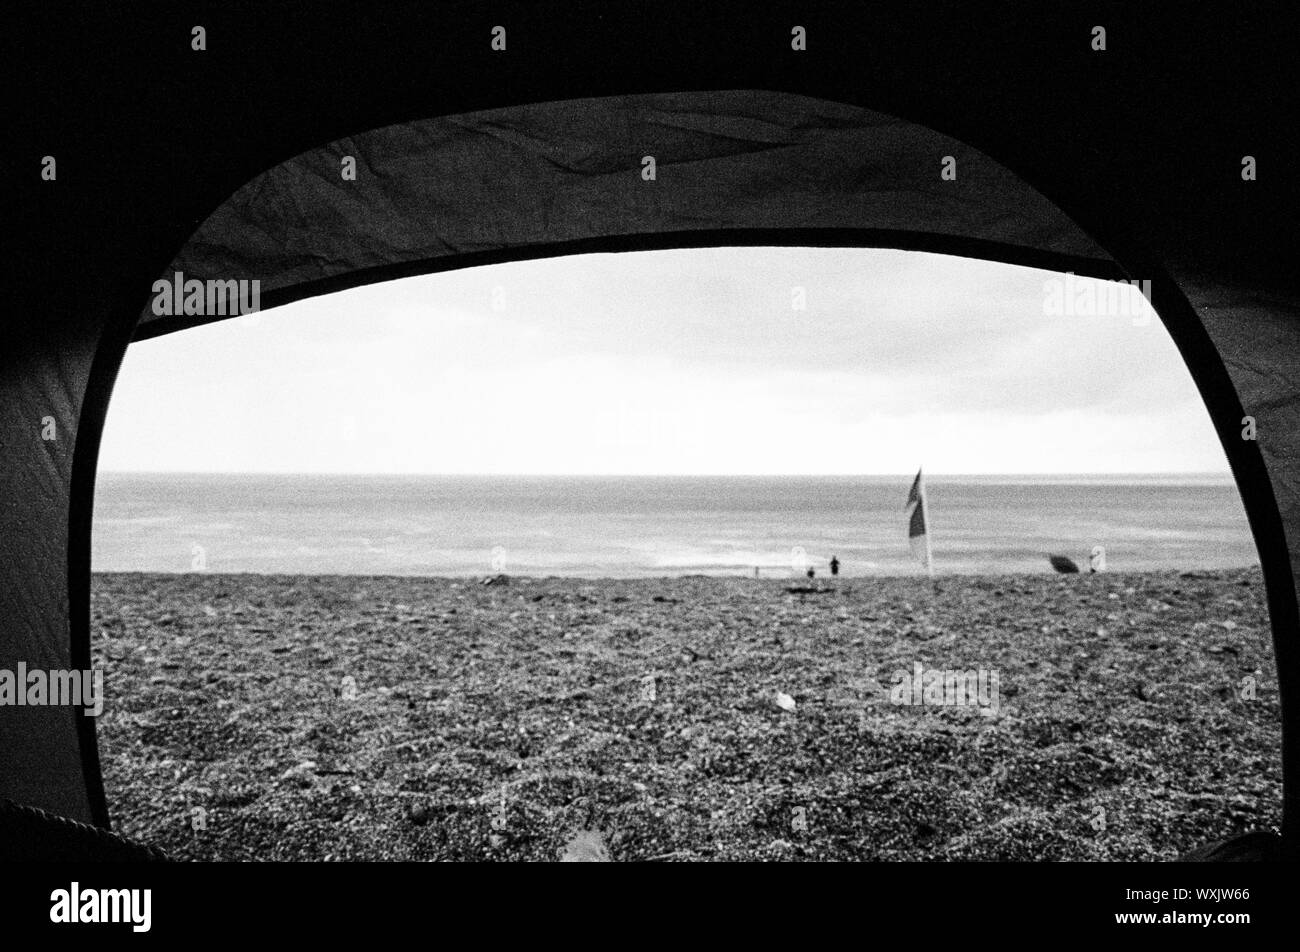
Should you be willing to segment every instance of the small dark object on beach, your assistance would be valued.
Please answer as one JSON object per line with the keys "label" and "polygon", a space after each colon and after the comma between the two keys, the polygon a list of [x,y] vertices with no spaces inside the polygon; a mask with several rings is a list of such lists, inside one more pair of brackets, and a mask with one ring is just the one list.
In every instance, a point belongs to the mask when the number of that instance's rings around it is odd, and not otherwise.
{"label": "small dark object on beach", "polygon": [[815,568],[809,567],[806,571],[806,577],[811,579],[815,578]]}
{"label": "small dark object on beach", "polygon": [[1074,573],[1079,573],[1079,567],[1074,561],[1067,557],[1055,555],[1048,555],[1049,561],[1056,572],[1065,574]]}
{"label": "small dark object on beach", "polygon": [[838,576],[839,572],[840,563],[837,556],[832,556],[829,565],[830,571],[832,576]]}
{"label": "small dark object on beach", "polygon": [[835,589],[829,587],[811,586],[792,586],[786,588],[787,593],[796,594],[823,594],[835,591]]}
{"label": "small dark object on beach", "polygon": [[431,817],[431,812],[425,805],[415,805],[408,810],[407,819],[414,825],[421,826],[426,824]]}
{"label": "small dark object on beach", "polygon": [[509,577],[504,574],[500,574],[493,576],[489,576],[482,579],[481,584],[484,585],[509,585]]}

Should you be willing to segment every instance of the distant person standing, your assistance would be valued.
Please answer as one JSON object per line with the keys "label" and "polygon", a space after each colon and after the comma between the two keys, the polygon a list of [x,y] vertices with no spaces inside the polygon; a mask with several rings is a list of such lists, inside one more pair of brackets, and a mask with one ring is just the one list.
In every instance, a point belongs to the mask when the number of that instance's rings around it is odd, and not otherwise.
{"label": "distant person standing", "polygon": [[832,576],[838,576],[840,563],[836,556],[832,556],[829,564],[830,570]]}

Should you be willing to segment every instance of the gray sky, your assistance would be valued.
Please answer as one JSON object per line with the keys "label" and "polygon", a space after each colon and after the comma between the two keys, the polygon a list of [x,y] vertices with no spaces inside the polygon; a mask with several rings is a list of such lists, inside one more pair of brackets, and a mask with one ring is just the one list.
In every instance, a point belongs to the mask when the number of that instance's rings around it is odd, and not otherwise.
{"label": "gray sky", "polygon": [[[848,474],[907,473],[923,462],[930,473],[1228,472],[1227,465],[1190,376],[1160,322],[1124,316],[1046,315],[1047,282],[1065,280],[1054,273],[938,255],[863,249],[726,248],[568,257],[486,267],[368,286],[136,344],[130,347],[113,396],[101,456],[104,471],[234,471],[238,472]],[[807,309],[795,309],[795,288],[804,288]]]}

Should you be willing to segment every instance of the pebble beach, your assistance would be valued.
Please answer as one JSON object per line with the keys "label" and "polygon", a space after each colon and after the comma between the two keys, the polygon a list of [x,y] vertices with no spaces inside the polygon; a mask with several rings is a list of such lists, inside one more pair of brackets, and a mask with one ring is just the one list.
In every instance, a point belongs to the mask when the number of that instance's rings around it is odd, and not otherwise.
{"label": "pebble beach", "polygon": [[[1281,823],[1280,714],[1262,577],[1254,570],[1036,575],[786,579],[689,576],[651,579],[445,578],[112,573],[95,575],[92,594],[94,662],[105,667],[105,709],[97,724],[110,812],[117,831],[192,860],[556,860],[580,853],[614,861],[765,860],[1168,860],[1210,840]],[[889,694],[892,678],[919,665],[927,669],[992,672],[998,681],[997,709],[901,704]]]}

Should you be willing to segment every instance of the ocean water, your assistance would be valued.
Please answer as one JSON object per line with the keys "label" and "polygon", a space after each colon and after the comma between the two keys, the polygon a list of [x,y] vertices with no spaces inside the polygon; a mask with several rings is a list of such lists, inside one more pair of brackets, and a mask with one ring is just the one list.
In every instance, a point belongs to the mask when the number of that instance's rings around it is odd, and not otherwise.
{"label": "ocean water", "polygon": [[[694,574],[792,576],[799,549],[820,577],[834,554],[846,576],[920,572],[908,546],[905,502],[912,477],[519,477],[109,474],[99,476],[93,534],[93,568],[97,571],[224,572],[465,576],[492,574],[628,577]],[[1046,572],[1048,552],[1070,556],[1086,570],[1091,548],[1104,545],[1109,570],[1241,568],[1259,562],[1238,492],[1228,476],[959,477],[927,476],[931,535],[936,573]]]}

